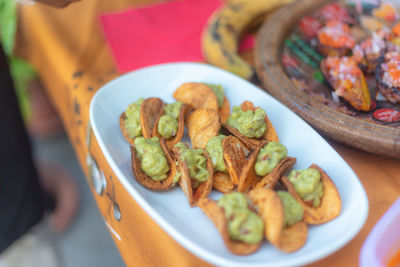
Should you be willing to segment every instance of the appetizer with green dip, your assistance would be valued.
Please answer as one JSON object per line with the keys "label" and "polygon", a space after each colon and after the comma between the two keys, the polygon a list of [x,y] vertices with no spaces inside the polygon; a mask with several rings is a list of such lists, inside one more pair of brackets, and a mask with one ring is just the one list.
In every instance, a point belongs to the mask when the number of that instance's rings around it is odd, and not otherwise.
{"label": "appetizer with green dip", "polygon": [[205,148],[209,155],[212,161],[214,174],[213,179],[213,188],[223,193],[230,193],[235,190],[235,188],[238,184],[240,175],[245,164],[246,164],[250,150],[245,144],[233,135],[226,136],[220,133],[219,135],[209,138]]}
{"label": "appetizer with green dip", "polygon": [[266,114],[262,108],[257,108],[253,111],[254,110],[249,110],[245,111],[239,106],[234,106],[233,111],[229,117],[227,121],[227,125],[236,129],[242,134],[247,137],[252,138],[259,138],[264,135],[264,134],[267,129],[267,125],[264,119]]}
{"label": "appetizer with green dip", "polygon": [[215,94],[217,98],[218,103],[218,107],[221,108],[223,104],[225,96],[223,86],[219,84],[205,84],[212,89]]}
{"label": "appetizer with green dip", "polygon": [[263,239],[264,233],[264,224],[261,218],[254,212],[249,209],[246,196],[244,194],[237,192],[225,194],[217,201],[219,205],[224,208],[226,219],[227,219],[229,236],[233,240],[248,243],[254,244],[259,242]]}
{"label": "appetizer with green dip", "polygon": [[287,149],[282,143],[278,142],[270,142],[262,148],[258,154],[257,159],[255,166],[255,170],[257,175],[262,176],[264,176],[268,174],[285,158],[286,158],[288,152]]}
{"label": "appetizer with green dip", "polygon": [[288,192],[284,191],[277,191],[277,193],[281,200],[283,205],[284,211],[284,223],[285,227],[290,226],[297,222],[302,220],[303,218],[303,214],[304,212],[302,207]]}
{"label": "appetizer with green dip", "polygon": [[187,197],[190,205],[193,206],[200,199],[207,196],[211,192],[213,179],[213,168],[211,160],[206,151],[202,149],[191,149],[187,143],[179,142],[172,149],[176,157],[178,164],[180,175],[180,185]]}
{"label": "appetizer with green dip", "polygon": [[313,168],[309,168],[304,170],[292,170],[288,177],[289,181],[294,185],[295,190],[300,197],[303,201],[311,206],[315,207],[319,206],[321,202],[321,198],[323,195],[323,186],[321,180],[321,175],[319,171]]}
{"label": "appetizer with green dip", "polygon": [[176,136],[178,130],[179,122],[178,120],[181,108],[183,104],[182,102],[176,101],[177,102],[171,104],[167,104],[164,108],[165,114],[160,117],[157,128],[159,134],[166,139],[169,139],[175,136]]}
{"label": "appetizer with green dip", "polygon": [[140,109],[141,105],[144,100],[142,97],[135,102],[129,105],[125,112],[126,117],[125,124],[126,130],[128,131],[130,138],[135,138],[142,135],[142,129],[140,119]]}
{"label": "appetizer with green dip", "polygon": [[167,174],[169,170],[169,166],[167,160],[163,151],[160,145],[160,141],[158,137],[148,138],[141,137],[137,137],[134,141],[136,150],[138,156],[141,161],[141,167],[145,174],[155,181],[159,181],[167,178]]}
{"label": "appetizer with green dip", "polygon": [[179,149],[179,155],[180,159],[184,161],[187,165],[189,172],[190,177],[198,182],[204,182],[209,178],[210,174],[207,168],[207,159],[203,156],[204,150],[202,149],[191,149],[186,146],[183,142],[180,142],[174,146]]}
{"label": "appetizer with green dip", "polygon": [[268,142],[264,140],[259,144],[248,158],[245,165],[242,170],[240,175],[238,187],[238,192],[246,192],[251,189],[264,187],[273,189],[279,181],[282,175],[292,167],[296,162],[296,158],[288,156],[288,150],[283,144],[278,141],[274,141]]}
{"label": "appetizer with green dip", "polygon": [[180,176],[177,172],[177,167],[174,162],[171,153],[166,145],[165,140],[154,137],[147,138],[140,136],[132,140],[131,151],[131,157],[132,171],[137,182],[148,189],[157,191],[168,190],[172,188],[180,178]]}
{"label": "appetizer with green dip", "polygon": [[303,217],[305,213],[302,206],[289,192],[283,191],[275,191],[269,188],[257,188],[250,191],[247,195],[255,206],[259,215],[262,217],[266,226],[265,233],[266,239],[273,245],[280,250],[288,253],[293,252],[301,248],[307,240],[308,232],[307,224],[304,222]]}
{"label": "appetizer with green dip", "polygon": [[220,134],[222,135],[215,136],[210,138],[206,146],[206,150],[209,154],[211,158],[214,167],[214,171],[227,172],[227,171],[223,157],[223,153],[222,140],[227,136]]}

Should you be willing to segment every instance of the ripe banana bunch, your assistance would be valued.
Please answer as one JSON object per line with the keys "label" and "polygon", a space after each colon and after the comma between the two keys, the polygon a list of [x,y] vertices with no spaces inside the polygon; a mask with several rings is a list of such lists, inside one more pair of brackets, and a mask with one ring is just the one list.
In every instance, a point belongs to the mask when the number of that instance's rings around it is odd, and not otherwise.
{"label": "ripe banana bunch", "polygon": [[225,0],[224,4],[212,14],[202,35],[202,52],[204,57],[207,62],[227,70],[238,75],[248,80],[253,80],[257,77],[254,68],[245,62],[238,54],[238,43],[242,32],[253,20],[276,8],[288,3],[293,0]]}

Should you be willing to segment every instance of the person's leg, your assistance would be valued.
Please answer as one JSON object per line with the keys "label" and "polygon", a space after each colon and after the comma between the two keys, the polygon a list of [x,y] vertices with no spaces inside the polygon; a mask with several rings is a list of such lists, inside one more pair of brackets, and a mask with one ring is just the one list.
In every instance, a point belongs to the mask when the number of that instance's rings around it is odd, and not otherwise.
{"label": "person's leg", "polygon": [[56,205],[49,218],[49,221],[52,227],[56,232],[60,233],[64,232],[73,221],[79,205],[79,193],[75,182],[67,171],[62,166],[49,162],[39,161],[37,165],[38,166],[39,178],[44,189],[56,198]]}
{"label": "person's leg", "polygon": [[52,104],[48,96],[42,83],[39,78],[37,78],[28,84],[27,88],[30,110],[29,118],[27,122],[27,129],[30,135],[36,140],[44,140],[51,137],[58,135],[64,131],[64,129],[60,118]]}
{"label": "person's leg", "polygon": [[0,45],[0,209],[2,217],[0,221],[0,253],[13,243],[16,240],[28,231],[42,219],[45,211],[54,203],[46,192],[42,189],[32,157],[30,143],[19,108],[9,71],[6,57]]}
{"label": "person's leg", "polygon": [[35,168],[31,152],[31,147],[19,108],[8,67],[7,61],[0,44],[0,211],[2,218],[0,222],[0,267],[61,266],[60,255],[56,240],[56,234],[50,226],[48,218],[44,219],[45,212],[54,206],[54,201],[47,192],[42,188],[38,173]]}

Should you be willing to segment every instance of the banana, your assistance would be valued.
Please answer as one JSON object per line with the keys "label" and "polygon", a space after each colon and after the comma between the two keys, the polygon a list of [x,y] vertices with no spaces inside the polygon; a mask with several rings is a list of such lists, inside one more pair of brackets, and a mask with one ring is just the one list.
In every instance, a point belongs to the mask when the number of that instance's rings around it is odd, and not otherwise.
{"label": "banana", "polygon": [[225,3],[211,15],[202,34],[202,52],[203,56],[207,62],[227,70],[245,79],[255,81],[257,80],[256,74],[254,68],[245,62],[238,54],[238,42],[242,32],[253,20],[276,8],[292,1],[293,0],[225,0]]}

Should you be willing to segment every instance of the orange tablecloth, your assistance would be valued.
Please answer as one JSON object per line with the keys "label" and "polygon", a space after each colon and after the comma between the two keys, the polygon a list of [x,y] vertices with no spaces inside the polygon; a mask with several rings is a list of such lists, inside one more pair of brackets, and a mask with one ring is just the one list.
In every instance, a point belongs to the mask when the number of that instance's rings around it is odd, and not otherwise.
{"label": "orange tablecloth", "polygon": [[[56,108],[61,116],[66,129],[90,184],[92,184],[87,163],[95,161],[105,177],[107,184],[104,194],[99,195],[93,189],[93,195],[127,266],[204,266],[208,264],[193,255],[168,236],[140,207],[119,182],[107,163],[89,127],[89,105],[92,97],[98,88],[109,80],[118,76],[98,23],[95,19],[101,12],[121,9],[155,1],[147,0],[131,0],[109,1],[84,0],[65,9],[59,10],[38,4],[21,8],[19,17],[20,29],[18,36],[18,53],[30,61],[38,71]],[[360,233],[349,243],[339,251],[312,266],[354,266],[358,262],[359,252],[363,242],[375,223],[400,195],[400,162],[357,151],[333,142],[334,147],[357,173],[368,194],[370,209],[367,221]]]}

